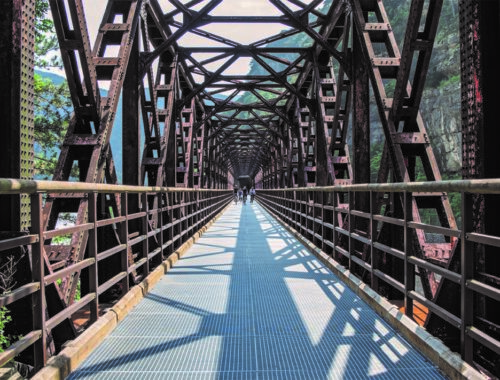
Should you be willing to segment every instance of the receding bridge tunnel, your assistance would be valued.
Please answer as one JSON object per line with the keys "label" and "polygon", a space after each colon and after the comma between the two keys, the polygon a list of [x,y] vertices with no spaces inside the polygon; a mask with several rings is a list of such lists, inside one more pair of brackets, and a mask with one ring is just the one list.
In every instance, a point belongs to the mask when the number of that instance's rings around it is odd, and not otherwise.
{"label": "receding bridge tunnel", "polygon": [[[0,350],[0,363],[29,377],[56,371],[63,377],[75,369],[88,336],[97,329],[116,324],[144,297],[146,306],[138,306],[109,339],[133,339],[115,335],[130,324],[133,334],[173,334],[174,339],[96,359],[96,352],[74,377],[100,376],[99,365],[110,375],[139,376],[135,366],[155,351],[173,368],[145,371],[148,375],[211,378],[351,378],[423,376],[435,377],[499,376],[500,224],[496,223],[500,200],[500,166],[496,165],[496,121],[500,79],[494,55],[500,41],[500,4],[495,1],[461,0],[126,0],[4,0],[0,25],[0,111],[5,138],[0,139]],[[193,325],[130,322],[149,312],[153,304],[167,314],[183,314]],[[177,354],[192,345],[202,353],[200,361],[176,371]],[[238,189],[254,187],[258,194],[246,203],[234,196]],[[368,305],[381,313],[360,317]],[[385,325],[388,319],[406,340]],[[431,361],[413,353],[412,344]],[[169,278],[162,277],[178,261]],[[200,298],[200,305],[182,297]]]}

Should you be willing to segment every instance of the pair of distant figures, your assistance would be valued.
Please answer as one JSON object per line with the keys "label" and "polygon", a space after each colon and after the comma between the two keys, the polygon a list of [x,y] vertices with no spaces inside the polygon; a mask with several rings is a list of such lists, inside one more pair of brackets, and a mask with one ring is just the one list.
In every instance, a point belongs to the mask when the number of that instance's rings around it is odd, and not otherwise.
{"label": "pair of distant figures", "polygon": [[247,196],[250,195],[250,203],[253,203],[255,196],[256,192],[254,187],[253,187],[248,191],[246,187],[242,188],[244,189],[235,190],[235,203],[236,205],[239,201],[240,202],[244,205],[246,204]]}

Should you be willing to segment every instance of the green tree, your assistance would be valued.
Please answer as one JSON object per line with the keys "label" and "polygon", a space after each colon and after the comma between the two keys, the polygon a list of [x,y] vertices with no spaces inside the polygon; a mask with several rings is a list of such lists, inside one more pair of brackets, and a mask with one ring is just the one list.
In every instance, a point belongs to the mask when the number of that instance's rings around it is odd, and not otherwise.
{"label": "green tree", "polygon": [[[72,110],[69,91],[66,80],[60,84],[56,84],[36,73],[34,78],[35,108],[35,158],[34,162],[35,168],[35,179],[48,179],[52,177],[56,166],[61,144],[67,129]],[[49,6],[47,0],[37,0],[35,6],[35,26],[36,30],[35,37],[35,68],[48,68],[61,67],[60,57],[56,52],[58,48],[58,42],[54,30],[54,24],[48,16]]]}
{"label": "green tree", "polygon": [[0,352],[3,352],[5,348],[9,347],[10,345],[10,340],[11,340],[10,336],[5,334],[5,325],[10,322],[13,318],[9,315],[9,311],[6,307],[2,307],[1,309],[0,307]]}
{"label": "green tree", "polygon": [[35,174],[36,178],[48,179],[52,177],[57,162],[60,145],[67,129],[72,109],[68,87],[66,82],[56,85],[49,79],[43,78],[37,74],[35,76],[35,139]]}
{"label": "green tree", "polygon": [[39,68],[56,67],[61,67],[61,61],[59,57],[56,53],[59,48],[57,38],[54,32],[54,25],[52,20],[48,17],[49,5],[47,0],[36,0],[35,5],[35,66]]}

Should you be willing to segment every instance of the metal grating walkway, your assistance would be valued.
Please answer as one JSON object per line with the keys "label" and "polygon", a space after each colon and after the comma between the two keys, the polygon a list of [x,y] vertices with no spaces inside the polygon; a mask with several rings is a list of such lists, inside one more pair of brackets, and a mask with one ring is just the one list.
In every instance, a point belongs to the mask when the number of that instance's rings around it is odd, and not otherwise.
{"label": "metal grating walkway", "polygon": [[304,379],[362,379],[366,378],[389,379],[445,379],[442,374],[416,351],[267,213],[257,204],[231,206],[145,298],[69,378],[74,379]]}

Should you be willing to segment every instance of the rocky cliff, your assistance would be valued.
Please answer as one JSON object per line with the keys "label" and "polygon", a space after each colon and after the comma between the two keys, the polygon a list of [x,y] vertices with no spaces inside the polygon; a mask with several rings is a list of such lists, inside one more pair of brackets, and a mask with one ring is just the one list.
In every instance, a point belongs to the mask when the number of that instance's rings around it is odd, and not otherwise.
{"label": "rocky cliff", "polygon": [[[425,90],[420,108],[443,178],[455,177],[461,173],[461,126],[460,103],[460,69],[458,3],[454,0],[444,0],[438,31],[435,42],[431,61],[427,77]],[[385,0],[384,4],[398,42],[402,45],[409,10],[410,0]]]}

